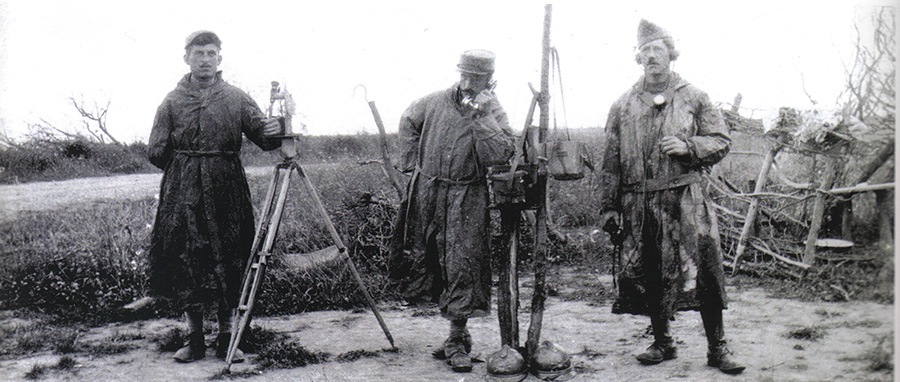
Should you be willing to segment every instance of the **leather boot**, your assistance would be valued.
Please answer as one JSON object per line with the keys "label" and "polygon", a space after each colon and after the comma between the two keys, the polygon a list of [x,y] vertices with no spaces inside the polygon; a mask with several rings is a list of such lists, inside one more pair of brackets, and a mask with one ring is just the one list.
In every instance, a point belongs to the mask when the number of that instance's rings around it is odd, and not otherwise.
{"label": "leather boot", "polygon": [[740,365],[728,356],[734,354],[727,348],[725,340],[720,340],[717,345],[709,347],[708,358],[708,366],[715,367],[727,374],[740,374],[745,368],[745,366]]}
{"label": "leather boot", "polygon": [[202,314],[198,312],[188,312],[186,316],[190,332],[189,334],[188,343],[174,354],[174,358],[177,362],[186,363],[192,362],[201,359],[205,357],[206,346],[204,338],[203,329]]}
{"label": "leather boot", "polygon": [[728,356],[733,354],[726,346],[726,342],[724,339],[724,328],[721,308],[701,309],[701,315],[708,342],[708,366],[715,367],[727,374],[740,374],[745,368],[745,366],[740,365],[733,360]]}
{"label": "leather boot", "polygon": [[669,326],[669,319],[666,317],[661,317],[657,315],[651,315],[651,325],[654,336],[654,342],[647,350],[647,351],[636,356],[637,360],[644,365],[650,365],[657,364],[663,361],[673,359],[677,357],[674,341],[670,333]]}

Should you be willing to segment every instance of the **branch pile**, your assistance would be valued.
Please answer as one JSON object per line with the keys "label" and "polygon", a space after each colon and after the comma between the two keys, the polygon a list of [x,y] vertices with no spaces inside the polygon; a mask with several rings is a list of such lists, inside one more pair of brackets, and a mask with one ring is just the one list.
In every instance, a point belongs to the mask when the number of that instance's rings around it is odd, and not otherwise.
{"label": "branch pile", "polygon": [[[800,279],[817,264],[817,260],[832,262],[867,261],[876,258],[871,254],[855,255],[843,248],[828,248],[822,243],[835,243],[818,238],[828,206],[841,201],[841,197],[861,192],[893,189],[893,183],[849,185],[839,186],[840,163],[853,153],[853,144],[866,139],[870,129],[858,119],[840,111],[820,110],[799,111],[791,108],[781,108],[776,115],[763,121],[747,119],[732,111],[723,110],[726,122],[732,129],[763,134],[773,142],[764,160],[753,192],[743,192],[724,177],[709,177],[710,192],[717,210],[725,252],[726,265],[735,273],[738,269],[759,274],[776,275]],[[775,158],[781,152],[789,152],[796,157],[805,156],[810,158],[813,164],[808,170],[814,181],[805,183],[792,181],[780,170]],[[864,167],[873,168],[862,179],[849,177],[863,182],[894,153],[883,150]],[[770,171],[774,167],[776,183],[768,185]]]}

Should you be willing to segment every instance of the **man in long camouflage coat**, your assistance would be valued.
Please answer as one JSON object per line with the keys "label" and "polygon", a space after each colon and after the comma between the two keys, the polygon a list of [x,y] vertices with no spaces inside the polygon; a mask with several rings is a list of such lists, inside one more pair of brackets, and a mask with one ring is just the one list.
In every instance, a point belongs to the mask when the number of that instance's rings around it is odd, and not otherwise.
{"label": "man in long camouflage coat", "polygon": [[455,371],[471,371],[471,337],[466,328],[467,318],[487,315],[489,311],[491,274],[490,267],[488,192],[486,181],[487,166],[506,162],[513,153],[512,135],[507,116],[492,90],[494,54],[480,49],[462,53],[459,65],[460,81],[449,88],[435,92],[413,102],[401,117],[399,129],[403,170],[412,173],[406,199],[402,202],[395,240],[396,247],[391,262],[392,278],[399,280],[404,297],[410,302],[437,301],[442,315],[451,321],[450,336],[434,355],[447,361]]}
{"label": "man in long camouflage coat", "polygon": [[642,364],[654,364],[677,357],[674,342],[669,330],[669,322],[678,310],[700,310],[708,342],[708,365],[734,375],[745,369],[730,359],[723,332],[722,311],[726,306],[725,282],[715,213],[709,202],[701,175],[728,153],[731,141],[721,115],[706,93],[691,85],[669,68],[679,54],[670,35],[654,24],[641,20],[638,32],[638,52],[635,58],[644,69],[644,76],[612,105],[606,125],[607,144],[602,171],[602,221],[617,247],[615,279],[618,295],[613,312],[650,315],[655,340],[648,350],[636,357]]}
{"label": "man in long camouflage coat", "polygon": [[186,39],[184,62],[190,66],[190,72],[183,77],[158,108],[149,142],[149,155],[151,163],[164,170],[159,197],[159,205],[151,238],[149,279],[152,296],[168,299],[185,309],[189,328],[189,344],[175,353],[175,360],[182,362],[190,362],[204,357],[206,348],[203,335],[203,312],[205,307],[217,302],[219,331],[216,354],[220,359],[225,357],[230,336],[232,314],[240,294],[242,273],[249,254],[255,230],[249,188],[239,156],[243,134],[263,149],[273,149],[280,146],[280,139],[266,139],[282,130],[276,118],[266,119],[252,98],[241,90],[225,82],[217,69],[222,60],[220,39],[212,32],[199,30]]}

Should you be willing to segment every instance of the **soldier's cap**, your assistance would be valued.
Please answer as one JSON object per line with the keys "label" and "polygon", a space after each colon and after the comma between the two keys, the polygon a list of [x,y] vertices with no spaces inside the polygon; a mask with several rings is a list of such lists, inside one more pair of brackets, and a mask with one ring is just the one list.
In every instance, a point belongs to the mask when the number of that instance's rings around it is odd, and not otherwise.
{"label": "soldier's cap", "polygon": [[467,50],[461,54],[459,64],[457,65],[458,71],[468,73],[483,75],[492,74],[494,71],[494,67],[495,53],[485,50],[475,49],[473,50]]}
{"label": "soldier's cap", "polygon": [[217,48],[221,49],[221,41],[217,35],[214,32],[206,30],[200,30],[190,34],[185,41],[185,49],[187,49],[193,45],[200,45],[215,44]]}
{"label": "soldier's cap", "polygon": [[649,42],[660,39],[669,38],[673,37],[664,29],[655,24],[644,19],[641,19],[639,25],[637,34],[638,44],[638,48]]}

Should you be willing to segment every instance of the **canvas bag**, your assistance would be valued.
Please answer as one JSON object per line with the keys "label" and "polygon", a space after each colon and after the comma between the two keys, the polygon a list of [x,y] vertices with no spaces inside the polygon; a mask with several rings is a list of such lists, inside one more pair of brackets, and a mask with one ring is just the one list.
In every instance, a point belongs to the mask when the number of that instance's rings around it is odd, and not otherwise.
{"label": "canvas bag", "polygon": [[[543,144],[542,151],[544,156],[547,160],[548,171],[553,178],[559,180],[577,180],[585,177],[585,167],[594,170],[588,157],[584,142],[572,141],[569,136],[568,127],[564,126],[566,137],[562,139],[556,121],[556,110],[554,106],[554,129],[551,140]],[[551,56],[553,63],[557,69],[555,75],[559,88],[563,112],[565,118],[565,106],[558,53],[555,49],[551,49]]]}

